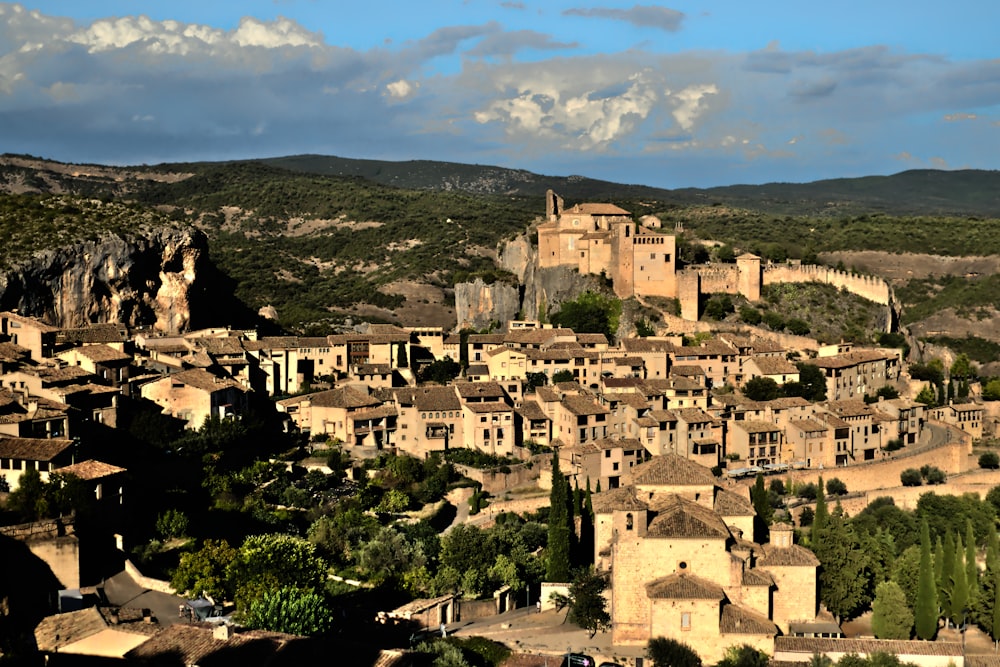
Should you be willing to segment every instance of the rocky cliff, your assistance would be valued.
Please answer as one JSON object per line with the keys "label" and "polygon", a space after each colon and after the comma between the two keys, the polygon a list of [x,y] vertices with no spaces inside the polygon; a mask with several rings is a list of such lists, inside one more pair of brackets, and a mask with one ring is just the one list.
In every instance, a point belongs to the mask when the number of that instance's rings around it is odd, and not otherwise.
{"label": "rocky cliff", "polygon": [[472,283],[460,283],[455,286],[457,324],[459,329],[466,327],[485,329],[495,322],[502,326],[508,321],[516,318],[519,312],[523,318],[534,319],[557,311],[563,302],[574,299],[587,290],[599,291],[599,279],[594,276],[586,276],[569,267],[538,268],[536,259],[537,249],[530,240],[531,231],[504,244],[499,250],[498,263],[500,267],[516,275],[520,283],[521,288],[505,283],[486,284],[478,279]]}
{"label": "rocky cliff", "polygon": [[160,331],[175,332],[187,330],[191,322],[192,299],[200,270],[207,261],[207,239],[198,231],[160,228],[123,236],[105,235],[94,241],[85,241],[73,246],[40,251],[30,259],[17,262],[0,273],[0,309],[17,311],[61,327],[76,327],[95,322],[118,322],[133,326],[151,326]]}

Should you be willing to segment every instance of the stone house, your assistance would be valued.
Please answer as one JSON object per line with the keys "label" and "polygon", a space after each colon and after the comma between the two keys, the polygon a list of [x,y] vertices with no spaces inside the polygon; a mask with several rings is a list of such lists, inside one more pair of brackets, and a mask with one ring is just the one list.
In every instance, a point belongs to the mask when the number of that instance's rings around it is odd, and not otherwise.
{"label": "stone house", "polygon": [[200,429],[207,419],[215,417],[222,419],[244,414],[247,408],[247,392],[239,383],[231,379],[219,377],[201,369],[192,369],[172,374],[143,385],[141,389],[142,398],[152,401],[161,407],[163,413],[184,420],[188,429]]}
{"label": "stone house", "polygon": [[782,463],[789,463],[792,459],[792,451],[786,447],[784,428],[767,421],[744,420],[728,422],[726,449],[728,455],[738,455],[741,460],[746,461],[748,465],[760,467]]}
{"label": "stone house", "polygon": [[953,403],[938,407],[931,410],[931,418],[954,426],[969,434],[975,441],[983,438],[983,406],[972,402],[960,403]]}
{"label": "stone house", "polygon": [[49,474],[75,462],[76,444],[73,440],[58,438],[22,438],[0,437],[0,477],[3,477],[11,490],[18,488],[21,474],[26,470],[37,470],[42,481],[48,481]]}
{"label": "stone house", "polygon": [[580,488],[585,488],[588,479],[593,487],[605,490],[619,488],[622,477],[648,458],[646,450],[638,440],[632,439],[605,438],[597,441],[569,447],[559,447],[560,467],[568,477],[574,478]]}
{"label": "stone house", "polygon": [[829,468],[837,465],[837,444],[834,438],[835,426],[812,419],[794,419],[789,421],[785,429],[785,434],[792,461],[804,463],[805,467]]}
{"label": "stone house", "polygon": [[886,428],[891,430],[884,435],[888,440],[899,438],[904,445],[917,444],[926,421],[926,405],[905,398],[887,399],[881,397],[876,405],[877,409],[893,418],[895,430],[893,434],[893,424],[886,424]]}
{"label": "stone house", "polygon": [[772,654],[775,636],[788,631],[791,623],[815,621],[818,608],[816,577],[818,562],[811,552],[792,543],[792,527],[773,526],[769,544],[756,544],[743,536],[752,536],[753,510],[747,498],[718,487],[710,470],[682,457],[664,454],[634,468],[624,487],[595,495],[595,561],[598,572],[610,572],[610,606],[613,644],[643,646],[651,637],[664,636],[696,647],[704,661],[719,661],[728,645],[747,644]]}
{"label": "stone house", "polygon": [[502,401],[471,402],[465,401],[462,408],[464,440],[463,446],[496,456],[505,457],[514,456],[514,447],[517,443],[517,432],[515,427],[513,407]]}
{"label": "stone house", "polygon": [[464,420],[462,403],[454,386],[422,386],[411,388],[400,388],[393,391],[398,412],[396,445],[398,450],[422,459],[432,452],[465,446]]}
{"label": "stone house", "polygon": [[552,423],[550,418],[535,400],[525,400],[515,410],[518,421],[518,427],[520,431],[520,437],[519,444],[531,441],[539,445],[548,446],[551,441]]}
{"label": "stone house", "polygon": [[536,390],[536,394],[541,400],[541,408],[551,419],[553,440],[558,439],[562,445],[569,446],[595,441],[609,436],[610,410],[601,404],[590,394],[567,394],[557,390],[539,386]]}
{"label": "stone house", "polygon": [[364,391],[350,386],[287,398],[276,402],[277,411],[286,412],[299,429],[314,435],[324,434],[330,438],[339,440],[349,447],[372,446],[379,448],[393,445],[396,427],[395,409],[390,406],[383,406],[383,402]]}
{"label": "stone house", "polygon": [[69,406],[63,403],[30,395],[26,392],[15,392],[7,388],[0,388],[0,434],[15,437],[40,438],[69,438]]}
{"label": "stone house", "polygon": [[860,400],[850,400],[848,401],[829,401],[825,406],[826,410],[842,420],[849,426],[849,437],[846,450],[851,462],[868,461],[875,460],[882,451],[883,439],[882,423],[886,420],[876,409]]}
{"label": "stone house", "polygon": [[59,329],[34,318],[26,317],[10,311],[0,312],[0,335],[3,339],[30,351],[31,358],[36,361],[41,361],[52,356],[55,351]]}
{"label": "stone house", "polygon": [[827,390],[826,399],[836,401],[854,399],[860,400],[867,395],[874,396],[879,389],[896,381],[900,372],[900,360],[897,352],[881,350],[854,350],[841,354],[818,357],[808,362],[822,370],[826,378]]}
{"label": "stone house", "polygon": [[753,356],[742,363],[743,383],[757,377],[769,378],[779,385],[783,385],[789,382],[798,382],[800,378],[799,369],[792,363],[783,357],[771,356]]}
{"label": "stone house", "polygon": [[130,375],[130,370],[133,359],[132,355],[110,346],[103,344],[93,344],[70,348],[55,355],[68,366],[77,366],[100,378],[102,382],[110,386],[117,387],[127,385]]}

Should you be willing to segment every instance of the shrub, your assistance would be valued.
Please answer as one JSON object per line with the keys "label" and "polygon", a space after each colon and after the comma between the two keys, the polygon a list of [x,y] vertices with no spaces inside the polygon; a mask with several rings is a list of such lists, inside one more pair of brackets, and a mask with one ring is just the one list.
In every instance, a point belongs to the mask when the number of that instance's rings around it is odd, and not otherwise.
{"label": "shrub", "polygon": [[901,485],[910,487],[922,485],[923,477],[920,471],[914,468],[910,468],[903,471],[900,475]]}
{"label": "shrub", "polygon": [[847,493],[847,487],[845,483],[838,478],[832,478],[826,482],[826,489],[829,494],[834,495],[843,495]]}
{"label": "shrub", "polygon": [[797,489],[797,495],[801,498],[808,500],[815,500],[818,495],[818,490],[815,483],[808,483]]}
{"label": "shrub", "polygon": [[883,450],[889,452],[896,451],[903,448],[903,443],[901,438],[895,438],[890,440],[883,446]]}
{"label": "shrub", "polygon": [[[946,474],[939,468],[935,466],[925,466],[921,469],[921,473],[928,484],[934,485],[943,484],[947,478]],[[923,468],[927,468],[926,472]]]}
{"label": "shrub", "polygon": [[1000,468],[1000,455],[993,451],[989,451],[979,455],[978,464],[981,468],[990,469],[995,469]]}

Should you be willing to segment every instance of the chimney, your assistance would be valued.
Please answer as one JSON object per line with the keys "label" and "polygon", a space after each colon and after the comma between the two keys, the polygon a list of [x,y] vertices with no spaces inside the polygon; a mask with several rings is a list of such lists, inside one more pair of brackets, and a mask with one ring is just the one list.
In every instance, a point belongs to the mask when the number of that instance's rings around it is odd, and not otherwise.
{"label": "chimney", "polygon": [[228,641],[233,635],[233,630],[232,626],[226,623],[221,623],[213,628],[213,638],[220,641]]}

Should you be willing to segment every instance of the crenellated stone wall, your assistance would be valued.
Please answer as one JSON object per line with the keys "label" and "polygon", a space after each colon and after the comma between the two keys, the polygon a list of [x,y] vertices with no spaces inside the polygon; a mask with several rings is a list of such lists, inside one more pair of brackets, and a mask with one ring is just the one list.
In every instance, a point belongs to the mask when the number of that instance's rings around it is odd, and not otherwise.
{"label": "crenellated stone wall", "polygon": [[887,282],[880,277],[853,274],[818,265],[770,264],[763,269],[762,282],[765,286],[778,283],[817,282],[828,284],[843,289],[881,305],[890,305],[893,301],[892,292]]}

